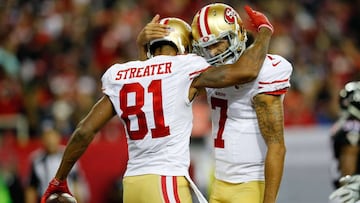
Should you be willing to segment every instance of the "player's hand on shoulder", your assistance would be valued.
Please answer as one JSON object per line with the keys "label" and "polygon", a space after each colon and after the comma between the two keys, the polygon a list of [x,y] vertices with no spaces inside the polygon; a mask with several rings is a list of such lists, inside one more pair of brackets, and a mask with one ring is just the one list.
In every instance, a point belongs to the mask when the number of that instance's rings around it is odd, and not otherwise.
{"label": "player's hand on shoulder", "polygon": [[158,14],[156,14],[150,22],[142,29],[138,35],[137,40],[137,42],[136,40],[138,46],[144,46],[151,41],[155,39],[162,38],[168,35],[169,29],[167,25],[160,24],[160,15]]}
{"label": "player's hand on shoulder", "polygon": [[245,23],[246,29],[247,29],[258,32],[259,30],[260,32],[260,28],[265,27],[271,30],[271,32],[272,34],[274,30],[273,26],[268,19],[264,14],[258,11],[253,10],[250,6],[246,5],[244,8],[249,17]]}
{"label": "player's hand on shoulder", "polygon": [[50,182],[46,190],[41,199],[41,203],[46,203],[47,199],[51,196],[50,195],[57,193],[66,193],[72,195],[68,187],[67,181],[65,180],[62,181],[55,178],[53,178]]}

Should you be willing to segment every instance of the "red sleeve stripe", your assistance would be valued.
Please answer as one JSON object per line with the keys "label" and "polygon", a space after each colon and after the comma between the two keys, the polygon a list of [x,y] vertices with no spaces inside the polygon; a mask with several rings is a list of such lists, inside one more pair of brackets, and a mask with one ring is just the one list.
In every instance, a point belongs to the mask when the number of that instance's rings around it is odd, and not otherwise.
{"label": "red sleeve stripe", "polygon": [[270,92],[265,92],[265,94],[272,95],[281,95],[286,93],[288,89],[289,88],[286,88],[282,89]]}
{"label": "red sleeve stripe", "polygon": [[260,86],[261,85],[270,84],[280,83],[284,82],[288,82],[289,81],[288,77],[287,79],[281,80],[277,80],[270,82],[263,82],[259,81]]}
{"label": "red sleeve stripe", "polygon": [[209,66],[205,68],[198,71],[193,72],[189,74],[190,77],[197,74],[201,73],[205,71],[209,68],[211,67]]}

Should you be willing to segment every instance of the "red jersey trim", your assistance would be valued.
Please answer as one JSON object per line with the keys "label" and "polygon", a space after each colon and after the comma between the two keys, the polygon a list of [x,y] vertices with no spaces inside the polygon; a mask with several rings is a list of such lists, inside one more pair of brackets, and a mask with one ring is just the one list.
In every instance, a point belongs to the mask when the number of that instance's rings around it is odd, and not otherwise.
{"label": "red jersey trim", "polygon": [[190,77],[197,74],[201,73],[205,71],[212,66],[209,66],[205,68],[198,71],[193,72],[189,74]]}
{"label": "red jersey trim", "polygon": [[290,79],[286,79],[282,80],[277,80],[270,82],[262,82],[260,81],[257,83],[262,84],[273,84],[277,83],[288,82],[289,80]]}
{"label": "red jersey trim", "polygon": [[272,95],[281,95],[286,93],[288,89],[289,88],[286,88],[282,89],[270,92],[265,92],[265,94]]}

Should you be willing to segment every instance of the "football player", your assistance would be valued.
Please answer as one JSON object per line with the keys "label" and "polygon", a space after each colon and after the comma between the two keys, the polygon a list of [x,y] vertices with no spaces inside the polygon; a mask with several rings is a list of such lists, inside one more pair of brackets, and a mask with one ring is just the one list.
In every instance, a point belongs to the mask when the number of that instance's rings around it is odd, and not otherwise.
{"label": "football player", "polygon": [[[275,203],[282,179],[286,149],[284,141],[284,129],[283,102],[284,96],[290,86],[290,77],[293,69],[291,63],[281,56],[273,54],[267,54],[257,79],[244,84],[236,84],[232,86],[218,89],[206,88],[207,99],[211,109],[212,133],[215,161],[215,178],[212,184],[209,197],[211,203],[229,202]],[[223,65],[236,63],[243,58],[246,51],[247,31],[243,22],[239,15],[231,6],[220,3],[214,3],[205,6],[198,11],[193,19],[192,26],[193,46],[194,52],[203,57],[212,65],[222,67]],[[246,6],[247,13],[257,12]]]}
{"label": "football player", "polygon": [[200,88],[207,87],[223,87],[237,84],[241,81],[246,81],[255,79],[259,71],[268,48],[272,33],[272,26],[264,15],[257,12],[249,16],[258,31],[254,46],[245,53],[243,59],[221,68],[214,68],[203,58],[194,54],[187,54],[191,49],[191,26],[179,18],[167,18],[160,21],[168,31],[167,35],[160,39],[152,40],[147,46],[150,59],[142,61],[132,61],[121,64],[115,64],[108,69],[102,77],[102,86],[104,95],[93,107],[83,120],[79,123],[66,147],[62,161],[55,176],[50,183],[42,198],[42,203],[53,193],[62,192],[70,193],[67,184],[67,177],[71,168],[85,151],[93,139],[97,131],[116,115],[120,118],[124,125],[126,130],[129,158],[126,171],[123,179],[124,203],[192,202],[191,194],[189,185],[193,187],[201,203],[207,201],[196,189],[188,175],[189,163],[189,143],[192,126],[192,101]]}
{"label": "football player", "polygon": [[346,84],[343,89],[340,90],[339,95],[339,103],[341,114],[339,118],[332,127],[331,132],[331,140],[335,164],[334,187],[338,189],[331,194],[330,198],[332,199],[339,198],[343,202],[354,202],[359,199],[360,181],[359,174],[360,176],[360,158],[359,154],[360,138],[360,81],[351,81]]}

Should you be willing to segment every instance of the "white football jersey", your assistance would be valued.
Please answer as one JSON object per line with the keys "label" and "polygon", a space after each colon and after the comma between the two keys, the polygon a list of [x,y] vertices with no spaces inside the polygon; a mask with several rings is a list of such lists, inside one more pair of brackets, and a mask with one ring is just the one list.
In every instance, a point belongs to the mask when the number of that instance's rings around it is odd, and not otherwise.
{"label": "white football jersey", "polygon": [[188,174],[189,161],[189,143],[192,127],[192,103],[188,100],[189,89],[193,79],[210,66],[203,58],[192,54],[187,55],[167,56],[157,56],[145,61],[134,61],[123,64],[116,64],[110,67],[102,77],[103,91],[111,99],[113,106],[124,125],[126,130],[128,146],[129,158],[125,176],[130,176],[148,174],[154,174],[174,176],[182,176]]}
{"label": "white football jersey", "polygon": [[280,56],[268,54],[260,71],[258,76],[254,81],[241,85],[218,89],[206,88],[207,92],[207,98],[210,105],[212,117],[212,136],[214,140],[214,148],[216,169],[215,174],[216,178],[225,181],[233,183],[238,183],[256,180],[264,180],[264,164],[265,154],[267,149],[259,129],[256,113],[252,105],[252,98],[259,93],[284,94],[290,85],[290,76],[292,72],[292,66],[287,60]]}

